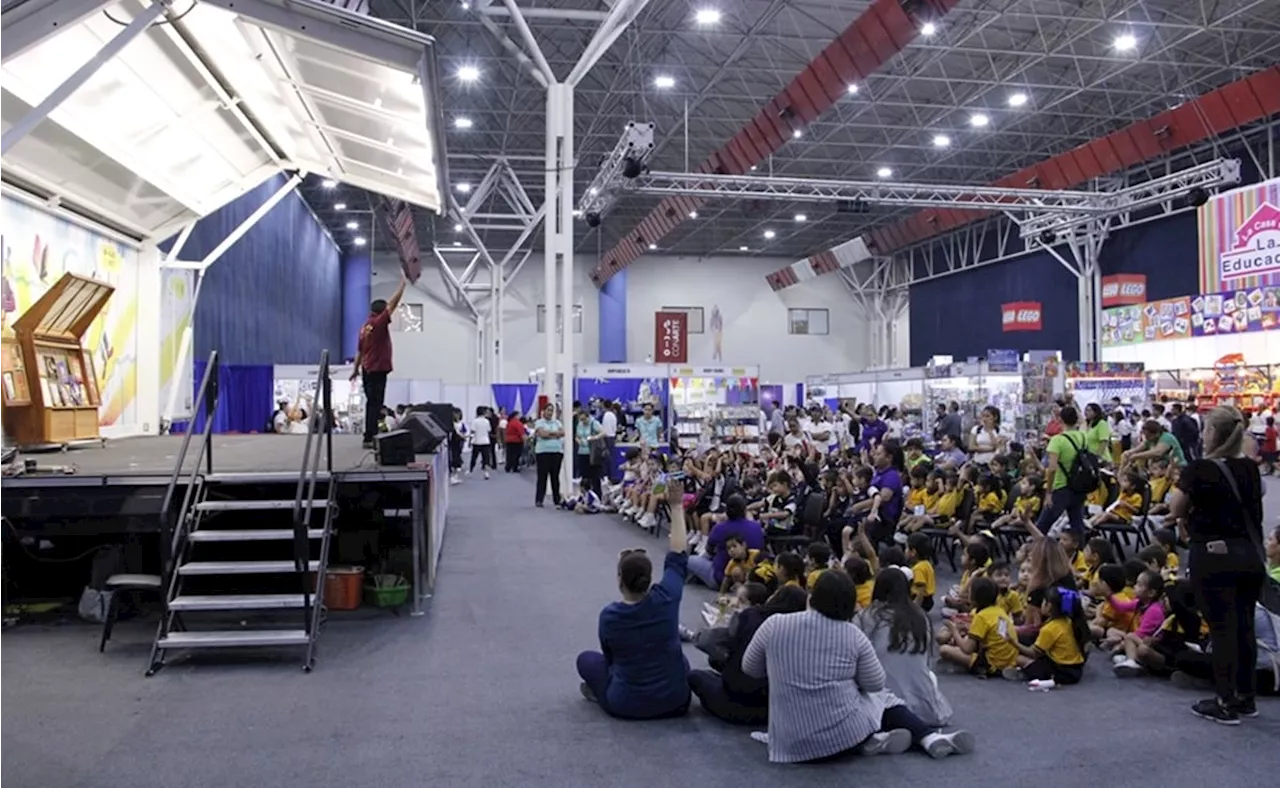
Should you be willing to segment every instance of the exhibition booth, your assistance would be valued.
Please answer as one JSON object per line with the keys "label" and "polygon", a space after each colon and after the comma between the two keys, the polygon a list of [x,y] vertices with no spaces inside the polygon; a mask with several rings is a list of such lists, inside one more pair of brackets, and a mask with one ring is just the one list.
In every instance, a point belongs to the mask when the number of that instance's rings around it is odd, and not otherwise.
{"label": "exhibition booth", "polygon": [[729,448],[748,453],[758,453],[762,444],[759,372],[758,366],[728,367],[694,367],[674,365],[670,367],[670,402],[669,425],[673,439],[682,449],[714,447]]}
{"label": "exhibition booth", "polygon": [[923,368],[901,368],[808,377],[804,388],[808,398],[822,402],[834,410],[842,403],[858,404],[867,403],[878,407],[887,405],[898,409],[900,419],[904,422],[904,435],[920,434],[925,418],[925,372]]}

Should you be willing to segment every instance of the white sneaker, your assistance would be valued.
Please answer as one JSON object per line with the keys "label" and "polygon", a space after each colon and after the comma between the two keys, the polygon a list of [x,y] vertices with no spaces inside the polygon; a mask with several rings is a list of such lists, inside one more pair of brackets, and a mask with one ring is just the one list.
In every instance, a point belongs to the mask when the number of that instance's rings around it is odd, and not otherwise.
{"label": "white sneaker", "polygon": [[901,754],[911,747],[911,733],[905,729],[895,729],[887,732],[878,732],[871,735],[859,748],[860,754],[865,755],[890,754]]}
{"label": "white sneaker", "polygon": [[483,476],[486,480],[490,479],[490,474],[488,470],[483,471]]}
{"label": "white sneaker", "polygon": [[655,529],[657,524],[655,515],[646,512],[639,520],[639,526],[647,530],[651,530]]}
{"label": "white sneaker", "polygon": [[975,741],[973,734],[964,729],[945,733],[937,732],[929,734],[922,738],[921,743],[922,748],[933,758],[941,758],[954,754],[967,754],[973,751]]}
{"label": "white sneaker", "polygon": [[457,485],[461,484],[461,480],[458,476],[454,476],[450,478],[450,485]]}
{"label": "white sneaker", "polygon": [[1033,680],[1028,683],[1028,691],[1050,691],[1056,687],[1056,682],[1050,678],[1049,680]]}
{"label": "white sneaker", "polygon": [[1117,666],[1129,660],[1124,653],[1119,653],[1112,655],[1112,660],[1113,666]]}
{"label": "white sneaker", "polygon": [[1139,676],[1144,673],[1144,668],[1134,660],[1126,659],[1114,666],[1114,671],[1117,677],[1123,677],[1130,678]]}
{"label": "white sneaker", "polygon": [[756,742],[767,745],[769,742],[769,736],[767,732],[761,731],[755,731],[750,734],[751,739]]}

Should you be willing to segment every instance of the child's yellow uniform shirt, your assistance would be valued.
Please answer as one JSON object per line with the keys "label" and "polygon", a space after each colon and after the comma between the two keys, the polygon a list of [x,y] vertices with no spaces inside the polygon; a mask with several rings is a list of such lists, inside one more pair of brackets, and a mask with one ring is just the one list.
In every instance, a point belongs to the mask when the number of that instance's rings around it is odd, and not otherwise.
{"label": "child's yellow uniform shirt", "polygon": [[1180,561],[1179,557],[1175,551],[1171,550],[1166,554],[1165,568],[1175,573],[1180,569]]}
{"label": "child's yellow uniform shirt", "polygon": [[912,574],[911,593],[919,599],[931,597],[936,593],[936,576],[933,564],[926,560],[919,560],[912,567]]}
{"label": "child's yellow uniform shirt", "polygon": [[[1106,621],[1110,627],[1126,632],[1131,630],[1135,612],[1119,612],[1112,606],[1109,597],[1102,604],[1100,610],[1100,616]],[[1134,600],[1134,593],[1132,588],[1126,587],[1120,593],[1113,595],[1117,598],[1126,601]]]}
{"label": "child's yellow uniform shirt", "polygon": [[855,586],[856,599],[857,609],[862,610],[869,608],[872,599],[875,581],[871,579]]}
{"label": "child's yellow uniform shirt", "polygon": [[805,588],[812,590],[819,576],[826,570],[824,569],[816,569],[809,572],[806,577],[805,584]]}
{"label": "child's yellow uniform shirt", "polygon": [[1085,661],[1069,619],[1060,616],[1049,620],[1042,625],[1033,646],[1041,651],[1051,661],[1060,665],[1078,665]]}
{"label": "child's yellow uniform shirt", "polygon": [[727,562],[724,574],[726,578],[738,571],[741,571],[744,577],[750,577],[753,571],[756,570],[759,559],[760,550],[756,549],[750,549],[747,553],[747,557],[741,560],[733,559]]}
{"label": "child's yellow uniform shirt", "polygon": [[978,641],[980,652],[986,656],[987,665],[995,671],[1015,666],[1019,651],[1010,639],[1016,636],[1014,623],[1007,612],[997,605],[982,609],[974,614],[970,623],[969,636]]}
{"label": "child's yellow uniform shirt", "polygon": [[927,505],[927,493],[925,488],[917,488],[911,490],[906,499],[906,505],[909,510],[913,510],[915,506]]}
{"label": "child's yellow uniform shirt", "polygon": [[1016,512],[1029,518],[1033,519],[1039,515],[1043,499],[1039,496],[1024,496],[1017,499],[1014,506]]}
{"label": "child's yellow uniform shirt", "polygon": [[1105,484],[1100,484],[1096,489],[1087,496],[1086,503],[1090,505],[1103,506],[1107,503],[1108,491]]}
{"label": "child's yellow uniform shirt", "polygon": [[1009,589],[998,596],[997,601],[997,605],[1007,612],[1014,619],[1025,611],[1025,600],[1022,594],[1015,589]]}
{"label": "child's yellow uniform shirt", "polygon": [[1153,504],[1161,503],[1164,501],[1172,486],[1171,481],[1168,477],[1160,476],[1150,482],[1151,500]]}
{"label": "child's yellow uniform shirt", "polygon": [[776,573],[774,565],[771,561],[766,560],[758,564],[752,572],[752,577],[765,585],[770,585],[776,580]]}
{"label": "child's yellow uniform shirt", "polygon": [[931,492],[926,489],[923,496],[923,504],[926,508],[927,511],[933,508],[937,503],[942,494],[938,492]]}
{"label": "child's yellow uniform shirt", "polygon": [[1077,550],[1071,558],[1071,567],[1074,574],[1083,577],[1088,573],[1089,569],[1088,565],[1085,559],[1083,550]]}
{"label": "child's yellow uniform shirt", "polygon": [[1086,567],[1084,571],[1081,575],[1082,581],[1081,588],[1087,589],[1093,586],[1097,579],[1098,571],[1101,565],[1089,568],[1086,562]]}
{"label": "child's yellow uniform shirt", "polygon": [[978,506],[980,513],[993,515],[999,514],[1003,511],[1004,505],[1001,496],[998,492],[991,492],[982,496],[979,502]]}
{"label": "child's yellow uniform shirt", "polygon": [[963,495],[962,491],[958,490],[942,493],[936,502],[934,510],[931,513],[936,516],[945,518],[954,517],[957,509],[962,499]]}
{"label": "child's yellow uniform shirt", "polygon": [[1137,492],[1126,494],[1122,493],[1119,497],[1112,511],[1126,522],[1131,521],[1133,517],[1141,510],[1142,498],[1141,494]]}

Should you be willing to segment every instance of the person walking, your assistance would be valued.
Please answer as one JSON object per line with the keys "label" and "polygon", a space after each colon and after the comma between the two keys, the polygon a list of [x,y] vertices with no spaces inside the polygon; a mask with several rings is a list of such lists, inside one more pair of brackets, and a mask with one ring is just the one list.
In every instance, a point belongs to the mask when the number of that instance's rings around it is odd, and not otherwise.
{"label": "person walking", "polygon": [[560,474],[564,456],[564,428],[560,420],[556,418],[556,410],[554,404],[548,403],[543,409],[541,418],[534,422],[535,443],[534,448],[537,476],[535,492],[535,506],[543,507],[548,484],[551,488],[553,504],[559,506],[562,500],[560,486]]}
{"label": "person walking", "polygon": [[520,417],[520,411],[514,409],[506,419],[503,434],[505,446],[505,471],[510,472],[518,472],[526,435],[526,428]]}
{"label": "person walking", "polygon": [[469,473],[473,473],[478,459],[480,459],[484,478],[489,479],[490,468],[496,470],[496,462],[494,452],[494,427],[490,417],[490,409],[484,406],[477,406],[476,415],[471,426],[471,439],[472,453],[470,461]]}
{"label": "person walking", "polygon": [[1196,702],[1191,709],[1196,716],[1226,725],[1239,725],[1241,717],[1256,717],[1256,653],[1255,612],[1266,578],[1262,529],[1264,492],[1258,465],[1244,453],[1247,421],[1236,408],[1218,407],[1203,416],[1203,458],[1191,461],[1182,471],[1171,504],[1171,514],[1179,521],[1189,545],[1189,572],[1209,627],[1216,697]]}
{"label": "person walking", "polygon": [[384,407],[387,379],[392,370],[392,344],[389,328],[391,319],[399,305],[408,282],[403,273],[399,285],[389,300],[377,299],[371,303],[369,315],[360,331],[353,372],[350,378],[352,382],[362,376],[363,391],[366,399],[363,438],[363,448],[373,449],[373,441],[378,431],[379,421]]}
{"label": "person walking", "polygon": [[1046,474],[1049,484],[1042,510],[1036,524],[1040,532],[1047,535],[1057,519],[1065,513],[1068,518],[1068,527],[1075,534],[1078,544],[1083,544],[1085,535],[1084,508],[1088,492],[1073,490],[1068,483],[1070,473],[1080,453],[1087,451],[1087,438],[1079,428],[1080,415],[1073,405],[1065,405],[1060,410],[1057,417],[1062,427],[1061,431],[1051,437],[1046,448],[1048,463]]}

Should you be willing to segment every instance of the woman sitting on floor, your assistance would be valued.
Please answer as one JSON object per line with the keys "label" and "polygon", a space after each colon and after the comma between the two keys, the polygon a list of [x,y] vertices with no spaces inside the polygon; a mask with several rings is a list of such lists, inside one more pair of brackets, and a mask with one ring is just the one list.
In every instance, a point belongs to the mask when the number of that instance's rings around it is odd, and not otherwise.
{"label": "woman sitting on floor", "polygon": [[613,716],[632,719],[651,719],[681,716],[687,712],[690,702],[687,661],[683,654],[679,632],[679,611],[687,570],[687,540],[682,485],[671,484],[666,487],[671,514],[669,550],[665,558],[662,581],[652,585],[653,564],[642,548],[623,551],[619,558],[617,574],[623,601],[610,603],[601,611],[598,628],[601,652],[583,651],[576,660],[583,695]]}
{"label": "woman sitting on floor", "polygon": [[966,732],[940,733],[909,710],[902,700],[886,691],[885,674],[870,640],[855,626],[850,626],[855,607],[855,587],[849,576],[839,569],[830,569],[818,577],[811,592],[807,612],[771,616],[759,627],[743,658],[743,671],[750,676],[769,678],[769,724],[767,739],[770,761],[788,763],[822,760],[854,751],[864,754],[902,753],[915,743],[935,758],[972,749],[972,736]]}

